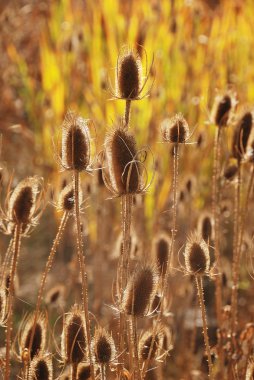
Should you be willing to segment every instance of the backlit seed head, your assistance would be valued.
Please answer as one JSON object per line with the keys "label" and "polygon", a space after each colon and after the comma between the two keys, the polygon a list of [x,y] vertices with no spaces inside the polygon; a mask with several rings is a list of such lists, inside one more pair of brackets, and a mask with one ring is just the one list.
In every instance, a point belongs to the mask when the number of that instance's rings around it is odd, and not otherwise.
{"label": "backlit seed head", "polygon": [[184,254],[185,258],[185,264],[187,272],[194,275],[198,275],[202,276],[208,273],[210,268],[210,260],[209,249],[207,244],[201,237],[197,235],[192,235],[187,241]]}
{"label": "backlit seed head", "polygon": [[107,364],[113,360],[115,359],[116,353],[115,345],[112,337],[105,329],[99,328],[97,329],[96,329],[93,341],[93,345],[94,359],[96,363],[101,364]]}
{"label": "backlit seed head", "polygon": [[227,126],[231,119],[236,105],[236,101],[235,94],[228,92],[228,93],[221,95],[217,95],[214,102],[211,119],[214,124],[219,127],[223,127]]}
{"label": "backlit seed head", "polygon": [[[46,318],[42,313],[37,320],[35,330],[31,347],[30,355],[31,359],[40,353],[44,352],[46,346],[47,326]],[[21,358],[26,349],[29,349],[31,336],[33,328],[34,320],[34,315],[33,313],[27,317],[23,322],[20,327],[20,354]]]}
{"label": "backlit seed head", "polygon": [[30,364],[28,372],[28,380],[53,380],[53,372],[52,361],[51,357],[44,355],[38,355],[33,358]]}
{"label": "backlit seed head", "polygon": [[167,234],[165,233],[160,233],[156,238],[153,243],[153,250],[158,268],[160,275],[165,275],[169,258],[169,256],[171,241]]}
{"label": "backlit seed head", "polygon": [[89,120],[86,120],[81,117],[76,115],[72,112],[69,112],[66,116],[62,126],[62,155],[61,159],[63,168],[67,170],[73,170],[82,171],[89,170],[90,162],[90,150],[91,152],[90,143]]}
{"label": "backlit seed head", "polygon": [[89,380],[91,377],[91,371],[90,364],[86,363],[81,363],[78,365],[77,376],[77,380]]}
{"label": "backlit seed head", "polygon": [[141,338],[138,345],[139,357],[140,358],[144,361],[148,359],[150,352],[150,359],[154,359],[156,356],[162,344],[162,337],[160,333],[161,332],[158,332],[154,334],[152,329],[144,333]]}
{"label": "backlit seed head", "polygon": [[177,114],[173,117],[169,119],[164,120],[161,127],[162,135],[164,141],[167,142],[175,144],[184,143],[188,140],[190,135],[188,123],[183,116],[181,113]]}
{"label": "backlit seed head", "polygon": [[62,285],[57,285],[50,289],[46,295],[45,300],[46,304],[53,307],[54,306],[58,305],[60,306],[62,304],[64,296],[65,291],[65,287]]}
{"label": "backlit seed head", "polygon": [[[59,197],[57,206],[58,210],[69,212],[73,211],[74,207],[74,192],[73,185],[74,184],[70,183],[61,190]],[[82,191],[80,187],[79,192],[79,201],[81,204],[82,200]]]}
{"label": "backlit seed head", "polygon": [[208,243],[209,241],[210,243],[213,238],[214,234],[214,223],[212,215],[211,215],[208,213],[203,213],[205,214],[201,214],[198,221],[198,232],[200,236],[204,239],[204,241]]}
{"label": "backlit seed head", "polygon": [[69,364],[82,362],[86,356],[86,346],[85,323],[85,318],[84,314],[77,305],[74,305],[71,311],[67,315],[65,319],[63,328],[61,344],[61,348],[62,356],[64,361]]}
{"label": "backlit seed head", "polygon": [[229,165],[225,168],[223,175],[224,177],[227,181],[232,181],[235,177],[237,173],[238,169],[238,165],[234,164],[231,164]]}
{"label": "backlit seed head", "polygon": [[158,274],[156,270],[153,266],[146,265],[137,269],[130,278],[125,289],[124,294],[122,308],[128,315],[138,316],[141,317],[146,315],[150,305],[154,298],[156,292],[156,288],[159,279]]}
{"label": "backlit seed head", "polygon": [[253,116],[252,112],[248,111],[246,112],[240,116],[236,124],[233,136],[232,146],[232,150],[233,158],[234,156],[237,160],[241,160],[244,156],[245,155],[248,142],[253,125]]}
{"label": "backlit seed head", "polygon": [[117,128],[108,134],[105,141],[105,150],[109,173],[109,181],[114,193],[118,195],[133,193],[137,193],[141,191],[143,183],[142,178],[142,167],[138,157],[138,153],[134,136],[128,131],[121,128]]}
{"label": "backlit seed head", "polygon": [[142,88],[142,67],[141,60],[138,54],[135,54],[133,51],[129,50],[121,55],[118,60],[118,64],[116,70],[116,81],[117,97],[124,99],[129,99],[133,100],[138,99]]}

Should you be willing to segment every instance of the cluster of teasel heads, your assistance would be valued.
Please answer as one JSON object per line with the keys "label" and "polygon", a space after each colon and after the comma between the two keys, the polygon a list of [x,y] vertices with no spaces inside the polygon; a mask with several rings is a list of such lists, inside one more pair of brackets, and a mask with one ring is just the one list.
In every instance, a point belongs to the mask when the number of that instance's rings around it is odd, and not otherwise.
{"label": "cluster of teasel heads", "polygon": [[[76,230],[76,249],[81,281],[81,301],[62,316],[63,324],[60,343],[58,368],[62,379],[105,379],[109,378],[142,380],[154,375],[163,378],[162,364],[172,347],[172,332],[167,320],[169,306],[168,297],[168,277],[175,274],[179,268],[176,261],[175,243],[177,232],[177,218],[178,204],[181,199],[178,194],[179,158],[181,147],[187,144],[192,136],[187,122],[180,113],[163,122],[161,128],[163,142],[173,146],[172,213],[171,225],[164,231],[157,235],[153,242],[151,264],[139,263],[133,268],[131,253],[133,242],[131,225],[134,196],[144,193],[149,188],[148,173],[145,163],[146,151],[137,147],[135,136],[130,130],[131,103],[140,100],[150,92],[143,94],[151,71],[146,69],[143,78],[141,58],[131,50],[125,50],[120,54],[117,64],[115,89],[110,88],[113,98],[125,100],[126,104],[124,116],[116,127],[106,135],[103,153],[100,158],[104,183],[114,197],[120,198],[121,204],[122,230],[117,271],[115,306],[118,320],[118,330],[111,333],[98,325],[92,334],[87,281],[86,254],[81,223],[82,197],[80,173],[93,171],[91,152],[90,120],[85,120],[71,111],[67,114],[62,127],[62,149],[58,160],[63,170],[72,173],[72,181],[62,189],[55,207],[62,213],[57,234],[51,249],[42,276],[35,311],[23,320],[16,338],[13,337],[13,314],[15,310],[15,281],[22,240],[38,222],[41,214],[41,202],[43,198],[42,181],[36,177],[28,178],[19,183],[8,196],[6,210],[2,212],[2,229],[11,236],[10,244],[2,262],[0,292],[0,324],[6,328],[6,343],[3,364],[4,380],[10,380],[13,360],[21,362],[20,378],[28,380],[44,380],[53,379],[53,360],[49,348],[47,315],[41,311],[43,301],[53,304],[63,293],[62,287],[57,287],[44,297],[44,293],[47,277],[52,267],[57,249],[69,218],[74,218]],[[251,141],[253,115],[251,110],[244,110],[239,116],[235,116],[236,101],[233,93],[228,92],[216,98],[211,121],[216,126],[213,175],[212,210],[201,215],[196,230],[188,237],[184,250],[184,265],[180,265],[180,269],[193,278],[196,284],[203,326],[205,353],[208,363],[208,372],[211,379],[221,375],[233,380],[238,365],[236,352],[239,346],[236,342],[237,326],[237,305],[240,262],[246,213],[254,179],[254,145]],[[234,183],[235,191],[234,222],[234,246],[232,270],[232,291],[229,322],[227,351],[224,346],[223,325],[222,269],[219,236],[220,227],[219,200],[222,177],[224,181]],[[218,326],[218,343],[212,354],[209,338],[203,287],[203,280],[205,276],[215,279],[216,314]],[[232,157],[222,176],[220,164],[223,128],[235,123],[232,141]],[[241,194],[243,165],[247,162],[252,163],[252,171],[245,202]],[[145,329],[138,335],[139,326],[147,326],[152,317],[152,327]],[[251,363],[246,362],[245,372],[251,373]],[[191,192],[192,184],[190,179],[186,184],[186,189]],[[212,247],[214,247],[214,259],[210,258]]]}

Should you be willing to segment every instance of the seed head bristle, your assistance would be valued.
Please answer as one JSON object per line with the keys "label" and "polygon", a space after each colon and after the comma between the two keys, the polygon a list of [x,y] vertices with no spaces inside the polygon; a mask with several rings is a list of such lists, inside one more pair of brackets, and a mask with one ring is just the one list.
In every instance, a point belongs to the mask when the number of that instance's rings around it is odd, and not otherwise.
{"label": "seed head bristle", "polygon": [[[30,355],[31,359],[45,350],[46,343],[47,327],[46,319],[44,315],[40,314],[37,320],[35,330],[31,347]],[[20,328],[21,333],[20,346],[20,352],[21,356],[26,349],[29,349],[30,344],[30,340],[33,328],[34,318],[34,314],[31,314],[23,323]]]}
{"label": "seed head bristle", "polygon": [[86,363],[81,363],[78,365],[77,376],[77,380],[89,380],[91,377],[91,371],[90,364]]}
{"label": "seed head bristle", "polygon": [[184,254],[185,258],[185,264],[187,272],[194,275],[199,275],[201,276],[208,273],[210,268],[210,260],[209,249],[207,243],[198,235],[192,235],[187,241]]}
{"label": "seed head bristle", "polygon": [[211,242],[212,238],[213,240],[214,230],[214,224],[212,215],[211,215],[208,213],[203,213],[205,214],[201,214],[198,221],[198,231],[199,235],[203,238],[206,243]]}
{"label": "seed head bristle", "polygon": [[99,328],[97,329],[96,329],[93,341],[93,345],[94,357],[95,362],[99,364],[107,364],[113,360],[114,360],[116,353],[116,351],[114,341],[112,337],[105,329]]}
{"label": "seed head bristle", "polygon": [[86,356],[86,346],[85,323],[85,319],[84,314],[76,304],[68,314],[64,322],[62,337],[61,348],[62,356],[65,362],[70,364],[82,362]]}
{"label": "seed head bristle", "polygon": [[142,168],[140,162],[138,161],[137,154],[138,153],[134,136],[129,132],[122,128],[118,128],[107,135],[105,142],[105,147],[106,155],[109,171],[110,182],[115,193],[119,195],[139,192],[142,188]]}
{"label": "seed head bristle", "polygon": [[156,260],[156,261],[160,275],[165,275],[169,258],[169,254],[171,241],[169,237],[164,233],[160,233],[156,238],[153,245],[154,245],[154,252]]}
{"label": "seed head bristle", "polygon": [[253,124],[253,116],[252,112],[248,111],[247,111],[239,118],[236,124],[233,137],[232,147],[232,151],[233,157],[234,157],[238,160],[241,160],[244,156],[245,155],[248,142],[252,128]]}
{"label": "seed head bristle", "polygon": [[88,126],[89,124],[89,120],[86,120],[76,115],[72,112],[69,112],[65,118],[62,127],[62,165],[65,169],[69,170],[73,170],[82,171],[89,170],[90,160],[90,140],[91,142],[90,134]]}
{"label": "seed head bristle", "polygon": [[211,116],[212,121],[216,126],[221,127],[227,126],[231,118],[231,114],[233,113],[236,103],[235,95],[230,93],[227,93],[223,95],[217,95],[214,103],[212,113],[212,118]]}
{"label": "seed head bristle", "polygon": [[124,292],[123,302],[122,307],[125,312],[129,315],[137,316],[142,317],[146,314],[153,299],[156,291],[156,286],[158,282],[159,278],[156,269],[152,266],[146,265],[146,266],[138,268],[133,274],[129,280],[126,288]]}
{"label": "seed head bristle", "polygon": [[138,54],[134,54],[134,51],[128,51],[124,53],[119,58],[117,67],[116,72],[116,81],[117,97],[124,99],[132,99],[130,100],[138,99],[142,86],[142,67],[141,60]]}
{"label": "seed head bristle", "polygon": [[36,355],[32,360],[29,367],[28,374],[28,380],[52,380],[53,378],[53,372],[52,361],[51,357],[44,355]]}
{"label": "seed head bristle", "polygon": [[235,177],[237,173],[238,169],[238,166],[235,164],[232,164],[228,165],[225,169],[223,174],[224,178],[228,181],[232,181]]}
{"label": "seed head bristle", "polygon": [[188,140],[190,135],[188,123],[183,116],[181,113],[177,114],[173,117],[169,119],[167,119],[163,121],[161,129],[163,138],[164,141],[167,142],[175,144],[184,143]]}

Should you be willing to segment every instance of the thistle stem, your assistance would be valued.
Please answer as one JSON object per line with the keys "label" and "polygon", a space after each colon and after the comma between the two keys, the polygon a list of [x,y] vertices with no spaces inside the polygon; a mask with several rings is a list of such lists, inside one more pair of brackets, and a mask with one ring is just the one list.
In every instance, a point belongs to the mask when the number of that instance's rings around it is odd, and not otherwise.
{"label": "thistle stem", "polygon": [[[174,247],[176,235],[176,228],[177,208],[177,200],[178,180],[179,160],[179,145],[178,143],[174,145],[174,153],[173,174],[173,205],[172,207],[173,211],[172,232],[171,230],[172,237],[170,251],[170,267],[172,270],[174,263]],[[169,271],[169,267],[167,264],[167,269],[165,277],[165,284],[167,281],[167,276]]]}
{"label": "thistle stem", "polygon": [[132,336],[133,347],[134,355],[134,379],[141,380],[142,380],[141,375],[139,362],[138,351],[138,340],[137,336],[136,317],[132,315],[130,317],[129,323],[130,321],[130,328]]}
{"label": "thistle stem", "polygon": [[76,380],[77,378],[77,372],[78,364],[76,363],[72,363],[71,370],[71,380]]}
{"label": "thistle stem", "polygon": [[131,100],[130,99],[126,99],[125,114],[124,113],[125,128],[128,129],[129,122],[130,118]]}

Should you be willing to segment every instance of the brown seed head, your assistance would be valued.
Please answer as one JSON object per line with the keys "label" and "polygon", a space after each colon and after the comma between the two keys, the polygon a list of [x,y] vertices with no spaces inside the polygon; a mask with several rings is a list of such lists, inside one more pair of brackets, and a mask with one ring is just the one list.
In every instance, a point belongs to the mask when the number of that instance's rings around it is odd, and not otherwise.
{"label": "brown seed head", "polygon": [[225,93],[227,94],[216,96],[212,112],[212,121],[216,126],[221,127],[227,126],[235,107],[236,103],[235,95],[230,93]]}
{"label": "brown seed head", "polygon": [[163,336],[161,333],[160,328],[156,333],[152,330],[147,331],[143,333],[140,340],[138,345],[139,357],[144,361],[148,359],[150,352],[150,359],[154,359],[158,353],[162,346],[163,341],[162,340]]}
{"label": "brown seed head", "polygon": [[157,272],[153,266],[146,265],[143,267],[141,267],[136,270],[129,280],[126,288],[124,292],[123,303],[122,307],[125,312],[129,315],[138,316],[142,317],[146,314],[153,299],[156,291],[156,286],[158,282],[159,278]]}
{"label": "brown seed head", "polygon": [[122,128],[118,128],[106,136],[105,147],[106,155],[109,171],[110,183],[115,193],[119,195],[139,192],[142,188],[142,168],[137,156],[138,152],[136,146],[136,142],[134,136]]}
{"label": "brown seed head", "polygon": [[80,363],[78,366],[77,376],[77,380],[89,380],[91,377],[91,371],[90,364],[86,363]]}
{"label": "brown seed head", "polygon": [[235,164],[232,164],[228,165],[225,169],[223,174],[224,178],[228,181],[232,181],[235,177],[237,173],[238,169],[238,166]]}
{"label": "brown seed head", "polygon": [[200,236],[193,236],[188,239],[185,248],[184,257],[185,255],[185,264],[187,272],[194,275],[199,275],[201,276],[209,272],[210,266],[210,262],[209,249],[207,244]]}
{"label": "brown seed head", "polygon": [[134,54],[131,50],[122,55],[119,59],[116,71],[116,80],[117,96],[123,99],[132,99],[130,100],[138,99],[142,86],[142,67],[141,60],[138,54]]}
{"label": "brown seed head", "polygon": [[182,114],[179,113],[170,119],[167,119],[163,121],[161,129],[162,133],[163,139],[166,142],[177,144],[181,143],[185,143],[188,139],[190,134],[189,129],[188,123],[187,122],[182,115]]}
{"label": "brown seed head", "polygon": [[169,254],[171,241],[169,237],[164,233],[160,233],[156,238],[153,245],[154,245],[154,251],[156,259],[156,261],[160,275],[165,275],[167,267],[168,260],[169,258]]}
{"label": "brown seed head", "polygon": [[244,156],[245,155],[249,137],[252,129],[253,123],[253,115],[250,111],[246,112],[241,116],[237,122],[234,132],[232,144],[232,150],[233,158],[234,156],[237,160],[241,160]]}
{"label": "brown seed head", "polygon": [[94,358],[96,363],[101,364],[107,364],[113,360],[114,360],[116,354],[115,345],[112,337],[105,329],[99,328],[95,331],[93,342],[93,344]]}
{"label": "brown seed head", "polygon": [[61,345],[62,356],[65,362],[70,364],[74,363],[78,363],[82,362],[85,358],[86,354],[86,346],[85,323],[85,319],[84,314],[76,304],[68,314],[64,322]]}
{"label": "brown seed head", "polygon": [[38,355],[40,356],[35,356],[32,360],[29,367],[28,374],[28,380],[52,380],[53,378],[53,372],[52,361],[50,357],[48,356],[42,355]]}
{"label": "brown seed head", "polygon": [[62,285],[57,285],[50,289],[46,295],[45,300],[46,304],[51,305],[49,306],[61,305],[61,304],[63,300],[65,291],[65,287]]}
{"label": "brown seed head", "polygon": [[[30,355],[31,359],[45,350],[46,342],[47,329],[47,325],[45,317],[43,314],[40,314],[36,324],[35,330],[31,347]],[[25,349],[29,349],[31,336],[33,327],[34,319],[34,314],[31,314],[22,324],[20,327],[20,355],[21,357]]]}
{"label": "brown seed head", "polygon": [[89,170],[90,160],[90,134],[88,126],[90,121],[77,116],[73,112],[69,112],[66,117],[62,126],[62,165],[65,169],[70,170],[75,170],[80,171]]}
{"label": "brown seed head", "polygon": [[214,224],[212,215],[211,215],[208,213],[203,213],[205,214],[201,214],[198,221],[198,231],[199,235],[203,238],[206,243],[211,242],[211,241],[213,238],[213,234]]}
{"label": "brown seed head", "polygon": [[[57,206],[58,210],[70,212],[73,211],[74,207],[74,193],[73,184],[71,183],[64,187],[60,193]],[[79,192],[79,201],[81,204],[82,200],[82,191],[80,187]]]}

